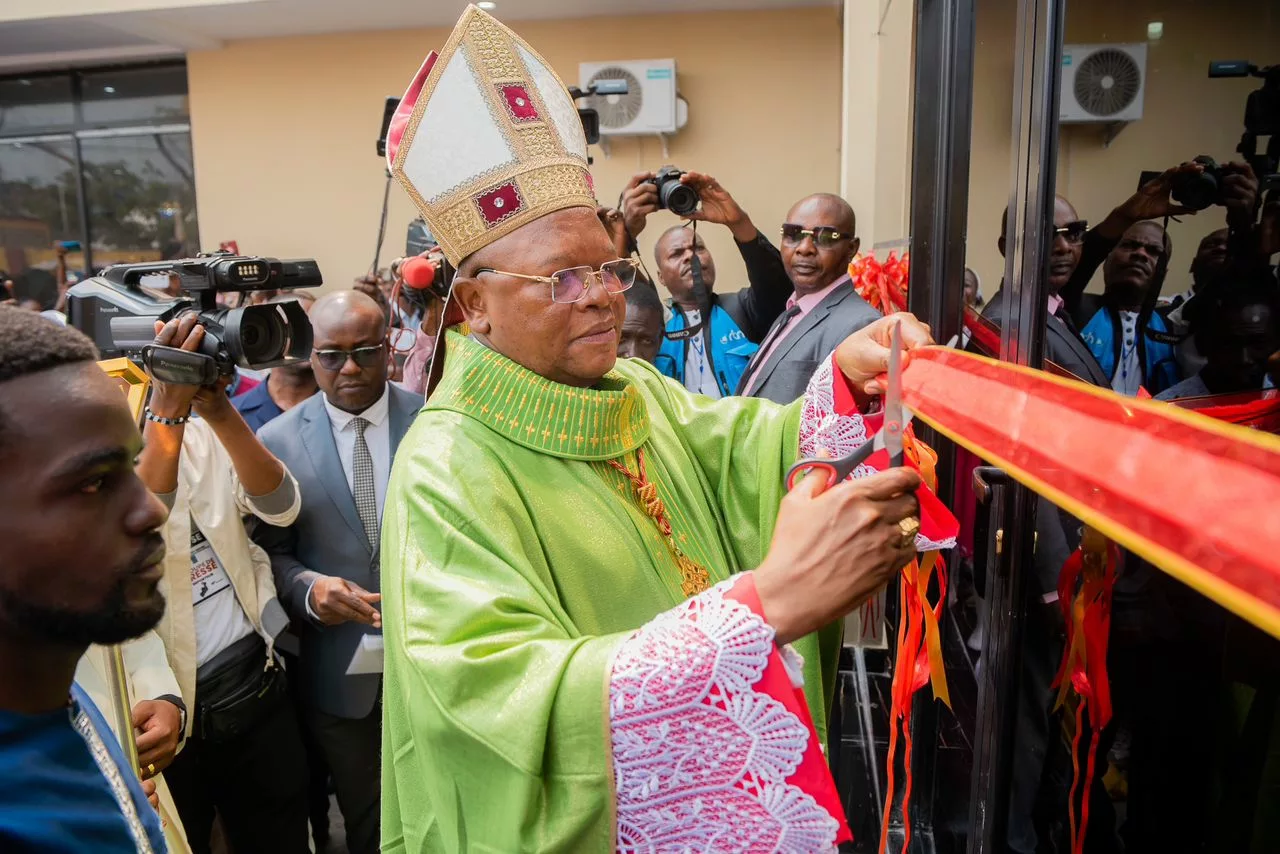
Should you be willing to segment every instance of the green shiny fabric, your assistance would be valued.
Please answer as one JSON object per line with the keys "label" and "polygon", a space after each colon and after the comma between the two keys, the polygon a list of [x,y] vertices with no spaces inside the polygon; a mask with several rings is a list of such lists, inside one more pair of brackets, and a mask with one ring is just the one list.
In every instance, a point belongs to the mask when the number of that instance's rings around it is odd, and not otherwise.
{"label": "green shiny fabric", "polygon": [[[384,852],[608,852],[615,844],[607,675],[616,647],[643,623],[683,601],[677,564],[653,521],[639,507],[628,481],[603,460],[614,456],[635,470],[635,450],[642,447],[648,477],[657,484],[681,550],[708,569],[713,583],[760,564],[772,534],[786,469],[796,457],[800,408],[747,397],[717,401],[693,395],[640,361],[624,360],[593,390],[580,390],[548,382],[471,340],[450,334],[444,377],[397,452],[385,505],[382,547],[383,624],[385,639],[382,822]],[[818,732],[822,734],[834,684],[840,626],[815,635],[795,644],[806,659],[806,692]]]}

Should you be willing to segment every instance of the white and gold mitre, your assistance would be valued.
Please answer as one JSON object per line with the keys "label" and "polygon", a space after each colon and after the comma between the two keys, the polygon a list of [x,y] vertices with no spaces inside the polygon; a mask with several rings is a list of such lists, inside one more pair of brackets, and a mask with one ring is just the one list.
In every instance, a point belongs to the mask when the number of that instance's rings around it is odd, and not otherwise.
{"label": "white and gold mitre", "polygon": [[516,34],[476,6],[468,6],[439,55],[430,53],[411,83],[388,129],[387,156],[390,170],[409,193],[450,262],[457,265],[463,258],[523,225],[556,210],[573,207],[595,208],[594,188],[588,168],[586,140],[574,101],[550,65]]}

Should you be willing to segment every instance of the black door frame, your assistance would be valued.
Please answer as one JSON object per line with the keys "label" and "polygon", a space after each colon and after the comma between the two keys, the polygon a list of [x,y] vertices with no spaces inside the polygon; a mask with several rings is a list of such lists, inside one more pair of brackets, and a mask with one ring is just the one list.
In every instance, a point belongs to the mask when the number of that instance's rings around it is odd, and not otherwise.
{"label": "black door frame", "polygon": [[[961,330],[973,95],[976,0],[915,0],[915,87],[911,198],[911,283],[908,308],[931,325],[939,342],[950,342]],[[1057,160],[1058,98],[1066,0],[1019,0],[1017,14],[1007,251],[1004,275],[1008,313],[1002,332],[1001,359],[1038,368],[1042,363],[1047,296],[1044,289],[1051,246]],[[1034,494],[1013,482],[988,483],[985,492],[990,504],[993,579],[976,718],[969,812],[969,854],[988,854],[1004,849],[1022,638],[1022,578],[1031,565],[1035,525]],[[919,699],[912,714],[917,799],[912,805],[913,853],[935,851],[932,822],[936,795],[933,774],[938,738],[938,705],[929,697]],[[939,451],[939,490],[949,496],[955,456],[949,441],[929,431],[922,437]],[[900,852],[901,834],[894,833],[890,848]]]}

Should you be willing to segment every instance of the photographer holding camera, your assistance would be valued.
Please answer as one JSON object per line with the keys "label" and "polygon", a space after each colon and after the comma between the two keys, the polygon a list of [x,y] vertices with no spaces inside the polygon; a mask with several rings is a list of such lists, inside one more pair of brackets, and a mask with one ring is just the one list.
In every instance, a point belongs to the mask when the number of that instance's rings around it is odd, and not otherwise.
{"label": "photographer holding camera", "polygon": [[[749,288],[728,294],[715,293],[716,272],[714,262],[703,241],[691,227],[674,226],[665,231],[654,246],[658,278],[672,295],[671,313],[655,365],[692,391],[717,398],[733,394],[750,360],[776,319],[782,314],[793,289],[778,250],[760,232],[743,209],[713,177],[699,172],[680,172],[669,167],[657,173],[645,172],[634,175],[623,191],[619,206],[631,243],[646,226],[648,217],[663,207],[690,220],[724,225],[730,229],[747,270]],[[695,278],[695,258],[701,274],[701,288]]]}
{"label": "photographer holding camera", "polygon": [[[277,598],[269,559],[248,537],[241,517],[251,514],[270,524],[289,525],[298,515],[302,500],[294,478],[254,435],[225,393],[226,375],[211,385],[183,385],[160,381],[152,374],[152,394],[146,411],[145,446],[136,468],[144,483],[171,509],[163,533],[167,548],[161,587],[167,606],[158,630],[187,705],[186,745],[165,773],[195,854],[210,851],[210,835],[216,808],[235,852],[308,852],[305,760],[296,718],[288,701],[285,677],[273,651],[275,639],[289,622]],[[193,311],[155,324],[155,345],[196,353],[206,332]]]}

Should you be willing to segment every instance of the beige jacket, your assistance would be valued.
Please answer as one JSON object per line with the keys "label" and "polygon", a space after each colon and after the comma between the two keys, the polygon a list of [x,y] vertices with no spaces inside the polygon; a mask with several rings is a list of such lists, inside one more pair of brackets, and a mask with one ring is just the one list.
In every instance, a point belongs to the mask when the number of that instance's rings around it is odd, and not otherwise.
{"label": "beige jacket", "polygon": [[[143,635],[123,644],[122,652],[126,670],[131,709],[140,700],[154,699],[166,695],[181,695],[177,680],[167,661],[165,649],[159,637],[151,630]],[[132,723],[119,721],[111,698],[109,648],[93,644],[77,663],[75,680],[93,701],[118,739],[124,728]],[[170,854],[190,854],[190,848],[172,796],[161,773],[156,779],[160,818]]]}
{"label": "beige jacket", "polygon": [[270,560],[264,551],[249,540],[242,517],[251,514],[270,524],[283,527],[294,523],[301,506],[300,492],[292,474],[285,470],[285,481],[270,496],[248,497],[234,470],[231,459],[208,424],[197,417],[185,427],[176,492],[159,496],[171,509],[163,534],[166,544],[165,573],[159,587],[167,602],[165,616],[156,630],[162,641],[188,710],[187,736],[196,716],[196,639],[190,575],[190,541],[192,517],[223,564],[237,597],[255,629],[263,637],[271,656],[275,639],[288,623],[287,615],[277,599]]}

